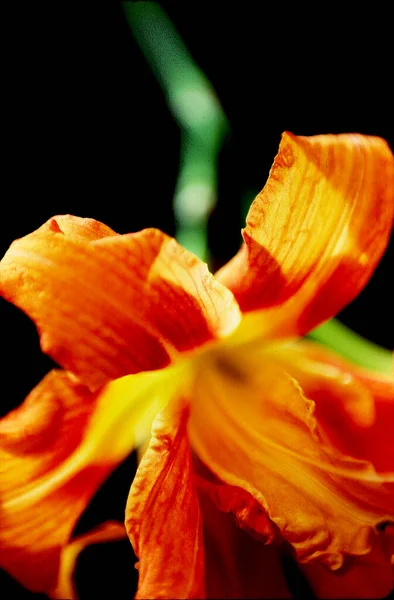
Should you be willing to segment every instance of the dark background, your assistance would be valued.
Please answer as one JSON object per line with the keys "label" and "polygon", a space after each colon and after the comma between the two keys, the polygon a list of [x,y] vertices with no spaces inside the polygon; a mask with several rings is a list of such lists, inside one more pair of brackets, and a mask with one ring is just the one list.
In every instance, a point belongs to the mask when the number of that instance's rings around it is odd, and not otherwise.
{"label": "dark background", "polygon": [[[178,167],[180,132],[167,108],[163,92],[155,80],[129,30],[120,2],[104,3],[67,3],[28,4],[2,9],[4,37],[2,100],[3,187],[1,209],[0,252],[2,256],[13,239],[27,234],[55,214],[69,213],[96,218],[121,233],[154,226],[174,235],[175,227],[171,207]],[[216,264],[224,263],[238,250],[242,199],[245,194],[262,189],[284,129],[303,136],[324,133],[355,132],[383,136],[394,149],[389,14],[357,11],[356,15],[322,7],[319,13],[304,12],[283,6],[268,9],[264,3],[235,4],[213,10],[210,5],[191,2],[163,3],[195,60],[213,84],[232,128],[219,158],[219,199],[209,224],[210,247]],[[15,308],[1,300],[2,415],[20,402],[53,364],[40,353],[37,334],[29,320]],[[128,542],[92,547],[84,552],[78,564],[77,579],[81,597],[133,597],[133,554]],[[392,291],[393,241],[366,289],[339,317],[363,336],[390,349],[393,345],[391,310],[393,299]],[[129,458],[98,493],[76,529],[79,533],[109,518],[122,519],[135,457]],[[9,597],[30,595],[3,573],[0,581]]]}

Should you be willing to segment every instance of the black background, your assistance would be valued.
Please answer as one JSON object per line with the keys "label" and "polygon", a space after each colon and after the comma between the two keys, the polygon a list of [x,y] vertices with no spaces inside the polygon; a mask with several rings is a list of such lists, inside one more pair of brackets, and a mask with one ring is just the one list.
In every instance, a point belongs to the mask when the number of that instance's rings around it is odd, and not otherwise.
{"label": "black background", "polygon": [[[5,46],[3,57],[2,113],[3,183],[1,210],[0,251],[3,255],[11,241],[32,231],[53,215],[67,213],[96,218],[121,233],[154,226],[174,235],[175,228],[171,207],[178,166],[181,133],[166,106],[164,94],[152,74],[130,32],[120,2],[104,3],[33,3],[2,9]],[[208,3],[176,2],[163,4],[197,63],[212,82],[231,125],[231,135],[227,136],[219,161],[219,200],[210,220],[209,233],[210,246],[216,263],[221,265],[237,251],[240,240],[240,202],[245,193],[262,189],[284,129],[303,136],[321,133],[357,132],[382,136],[394,147],[389,15],[366,12],[348,13],[322,6],[317,13],[281,6],[266,8],[265,3],[223,4],[214,10]],[[1,301],[2,414],[18,404],[53,364],[41,354],[34,326],[20,311]],[[132,550],[126,542],[87,549],[79,561],[77,577],[81,597],[131,597],[135,580]],[[393,345],[391,321],[393,241],[366,289],[339,317],[363,336],[391,349]],[[109,518],[123,519],[124,506],[135,461],[132,455],[99,492],[76,529],[79,533]],[[31,596],[4,574],[0,578],[9,596]]]}

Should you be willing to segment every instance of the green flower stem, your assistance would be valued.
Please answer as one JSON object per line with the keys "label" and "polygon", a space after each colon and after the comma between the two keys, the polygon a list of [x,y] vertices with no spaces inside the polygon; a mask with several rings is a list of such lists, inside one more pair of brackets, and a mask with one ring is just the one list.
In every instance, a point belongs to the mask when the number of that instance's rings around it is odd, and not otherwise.
{"label": "green flower stem", "polygon": [[393,360],[391,352],[365,339],[354,332],[337,320],[333,319],[312,331],[308,336],[316,341],[333,349],[353,362],[369,369],[389,374],[392,374],[393,364]]}
{"label": "green flower stem", "polygon": [[196,65],[170,19],[157,2],[124,2],[124,9],[132,32],[147,61],[165,93],[168,107],[181,129],[181,144],[180,167],[174,195],[174,211],[177,227],[176,236],[179,242],[207,262],[209,255],[207,240],[207,223],[209,214],[216,202],[217,196],[217,156],[225,135],[229,128],[228,122],[218,99],[209,81]]}

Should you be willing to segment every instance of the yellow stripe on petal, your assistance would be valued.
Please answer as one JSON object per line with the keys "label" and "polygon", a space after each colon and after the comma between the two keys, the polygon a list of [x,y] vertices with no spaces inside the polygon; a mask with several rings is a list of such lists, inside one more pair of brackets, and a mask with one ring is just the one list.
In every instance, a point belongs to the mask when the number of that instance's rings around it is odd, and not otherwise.
{"label": "yellow stripe on petal", "polygon": [[244,244],[238,254],[216,274],[217,278],[232,290],[244,313],[253,311],[243,325],[251,336],[261,333],[271,337],[303,334],[337,313],[358,294],[368,281],[386,247],[392,226],[394,207],[394,157],[385,141],[379,138],[354,134],[326,135],[299,137],[285,132],[265,187],[252,203],[243,232]]}
{"label": "yellow stripe on petal", "polygon": [[69,541],[76,522],[98,488],[112,471],[149,433],[152,421],[157,413],[176,393],[183,380],[180,369],[170,369],[131,375],[115,381],[93,394],[66,371],[53,371],[34,389],[23,404],[0,422],[0,565],[30,590],[47,593],[56,585],[61,551]]}

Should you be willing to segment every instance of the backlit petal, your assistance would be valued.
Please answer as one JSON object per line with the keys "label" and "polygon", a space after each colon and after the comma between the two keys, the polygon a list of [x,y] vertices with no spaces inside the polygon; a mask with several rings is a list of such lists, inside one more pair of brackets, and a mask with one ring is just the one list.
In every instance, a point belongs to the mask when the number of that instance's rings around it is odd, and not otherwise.
{"label": "backlit petal", "polygon": [[63,371],[51,371],[31,393],[22,405],[0,421],[0,565],[30,590],[47,593],[56,586],[61,551],[69,541],[75,524],[95,492],[109,474],[147,434],[154,417],[173,393],[173,388],[179,386],[179,376],[174,378],[171,369],[132,375],[115,381],[93,394],[68,373]]}
{"label": "backlit petal", "polygon": [[[137,233],[102,237],[107,229],[103,224],[81,226],[81,220],[71,221],[70,217],[51,219],[48,225],[13,243],[0,264],[0,293],[23,310],[35,321],[41,336],[41,346],[57,363],[76,374],[93,390],[109,380],[128,374],[163,367],[180,352],[192,349],[214,338],[228,334],[238,325],[240,318],[239,308],[231,293],[211,276],[206,265],[159,230],[147,229]],[[60,231],[64,225],[65,235]]]}
{"label": "backlit petal", "polygon": [[250,324],[251,334],[259,327],[266,336],[302,334],[334,315],[356,296],[368,281],[387,244],[392,225],[394,206],[394,158],[386,142],[380,138],[351,134],[298,137],[285,132],[265,187],[251,205],[243,235],[245,242],[238,254],[216,274],[217,278],[231,289],[244,312],[272,309],[265,313],[251,316],[256,320]]}
{"label": "backlit petal", "polygon": [[219,349],[213,349],[201,357],[200,371],[194,386],[189,430],[192,445],[197,454],[223,482],[243,488],[257,500],[280,530],[285,539],[294,546],[299,561],[306,562],[317,560],[336,570],[342,565],[346,554],[363,555],[369,552],[372,543],[379,535],[375,528],[382,520],[391,520],[394,515],[393,489],[394,473],[378,475],[370,463],[345,456],[323,442],[314,413],[314,403],[305,397],[298,383],[266,353],[254,353],[253,347],[236,353],[233,347],[229,352],[224,345]]}
{"label": "backlit petal", "polygon": [[346,455],[370,461],[378,472],[394,471],[394,445],[393,441],[394,421],[394,377],[362,368],[347,361],[333,352],[316,343],[303,341],[280,347],[274,352],[276,360],[280,360],[286,369],[301,385],[307,397],[315,401],[316,407],[315,414],[318,420],[320,432],[325,436],[329,442]]}
{"label": "backlit petal", "polygon": [[192,465],[186,426],[189,412],[180,404],[173,404],[157,417],[153,428],[151,443],[140,464],[129,494],[126,512],[126,526],[135,554],[139,557],[139,584],[136,598],[203,598],[205,586],[204,581],[204,552],[202,534],[201,512],[194,481]]}

